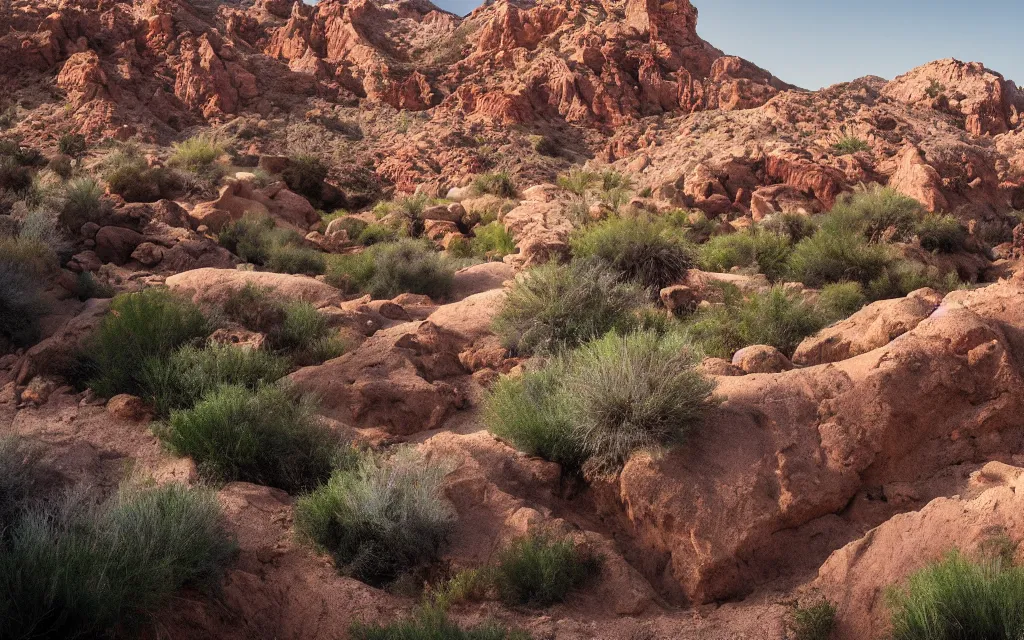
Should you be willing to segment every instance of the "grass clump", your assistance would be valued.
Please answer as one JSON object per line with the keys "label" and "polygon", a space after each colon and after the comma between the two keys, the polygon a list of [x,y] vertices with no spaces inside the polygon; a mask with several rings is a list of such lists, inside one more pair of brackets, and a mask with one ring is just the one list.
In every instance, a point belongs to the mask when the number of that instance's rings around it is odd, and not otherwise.
{"label": "grass clump", "polygon": [[822,312],[799,295],[786,292],[782,287],[776,286],[767,292],[753,295],[748,298],[728,300],[725,305],[695,314],[688,325],[687,332],[708,356],[729,358],[738,350],[746,346],[761,344],[773,346],[788,356],[792,354],[803,339],[815,333],[825,326],[829,320]]}
{"label": "grass clump", "polygon": [[209,393],[191,409],[172,412],[167,423],[158,427],[157,433],[177,454],[191,456],[204,476],[219,481],[243,481],[275,487],[291,492],[309,490],[326,481],[345,450],[338,436],[315,418],[314,403],[307,397],[295,398],[293,392],[278,386],[264,386],[254,390],[241,386],[222,386]]}
{"label": "grass clump", "polygon": [[355,640],[529,640],[530,636],[524,632],[507,629],[496,624],[485,624],[469,629],[463,629],[449,619],[443,610],[433,607],[421,607],[411,619],[383,624],[368,625],[357,623],[350,628],[350,635]]}
{"label": "grass clump", "polygon": [[[7,526],[15,521],[32,503],[39,496],[41,487],[45,484],[44,470],[40,462],[40,453],[38,449],[17,436],[5,435],[0,437],[0,522]],[[5,532],[0,528],[0,540]]]}
{"label": "grass clump", "polygon": [[391,226],[381,223],[372,223],[367,225],[365,224],[356,237],[357,242],[365,246],[370,246],[387,242],[393,242],[399,240],[399,234],[398,230]]}
{"label": "grass clump", "polygon": [[545,534],[533,534],[514,541],[499,553],[494,573],[494,578],[501,599],[509,606],[524,605],[534,607],[546,607],[564,600],[574,590],[581,586],[600,571],[600,560],[588,551],[576,546],[572,540],[559,540]]}
{"label": "grass clump", "polygon": [[217,583],[224,566],[232,559],[234,547],[223,528],[218,504],[213,493],[172,484],[150,489],[122,489],[117,496],[98,507],[87,507],[72,499],[47,511],[34,510],[12,525],[0,554],[0,619],[4,619],[4,637],[29,638],[103,637],[136,630],[147,617],[167,604],[183,586],[211,587]]}
{"label": "grass clump", "polygon": [[327,282],[346,291],[361,291],[379,299],[390,299],[402,293],[412,293],[426,295],[435,299],[443,298],[450,292],[453,284],[454,268],[443,256],[425,243],[415,239],[404,239],[399,241],[375,245],[358,254],[336,257],[328,269]]}
{"label": "grass clump", "polygon": [[453,525],[455,517],[453,510],[443,496],[442,481],[447,472],[447,467],[428,463],[412,449],[403,449],[388,458],[370,453],[362,454],[353,468],[336,471],[327,483],[299,500],[296,505],[295,525],[301,535],[333,556],[340,571],[370,584],[381,587],[410,571],[424,567],[435,560]]}
{"label": "grass clump", "polygon": [[247,215],[227,225],[218,236],[218,243],[245,261],[279,273],[318,275],[324,273],[326,266],[326,259],[321,252],[303,245],[303,238],[295,231],[278,228],[270,216]]}
{"label": "grass clump", "polygon": [[615,328],[628,327],[634,320],[634,311],[647,302],[647,294],[635,284],[621,282],[618,275],[602,265],[575,261],[568,265],[548,264],[532,269],[525,277],[519,278],[509,292],[493,323],[493,329],[505,346],[517,354],[527,355],[556,353],[574,348]]}
{"label": "grass clump", "polygon": [[300,240],[296,233],[295,241],[275,242],[270,245],[268,257],[263,266],[272,271],[279,273],[317,275],[324,273],[326,269],[326,259],[323,253],[312,248],[299,245]]}
{"label": "grass clump", "polygon": [[518,191],[512,178],[507,172],[492,172],[479,175],[472,182],[472,192],[478,195],[483,195],[488,194],[510,199],[518,197]]}
{"label": "grass clump", "polygon": [[175,187],[174,177],[163,167],[150,167],[147,161],[136,148],[124,148],[113,152],[104,162],[103,176],[111,192],[121,196],[126,202],[153,202],[170,195]]}
{"label": "grass clump", "polygon": [[288,373],[289,365],[288,361],[266,351],[212,344],[204,348],[187,345],[175,351],[168,358],[151,358],[147,363],[146,379],[158,415],[168,416],[171,411],[189,408],[207,394],[224,385],[237,385],[253,391],[278,380]]}
{"label": "grass clump", "polygon": [[909,239],[924,213],[922,205],[916,200],[900,193],[892,188],[873,185],[866,187],[862,187],[840,198],[830,212],[822,220],[820,226],[822,233],[844,236],[848,234],[859,234],[871,242],[880,242],[903,241]]}
{"label": "grass clump", "polygon": [[997,558],[974,562],[954,550],[943,559],[910,576],[903,585],[892,590],[889,595],[894,640],[957,640],[1024,637],[1024,609],[1019,605],[1024,599],[1024,569],[1012,566]]}
{"label": "grass clump", "polygon": [[315,202],[319,202],[322,195],[324,181],[328,177],[329,168],[319,157],[309,154],[301,154],[291,157],[288,165],[282,173],[282,177],[291,190]]}
{"label": "grass clump", "polygon": [[793,640],[829,640],[835,624],[835,607],[825,599],[814,604],[804,607],[795,607],[789,625],[793,635]]}
{"label": "grass clump", "polygon": [[844,136],[831,146],[833,150],[837,155],[848,155],[871,150],[871,148],[867,141],[855,136]]}
{"label": "grass clump", "polygon": [[763,274],[773,281],[779,280],[786,273],[788,260],[792,249],[789,236],[766,231],[753,230],[744,232],[713,237],[699,249],[699,261],[702,269],[709,271],[727,272],[736,267],[755,270]]}
{"label": "grass clump", "polygon": [[58,142],[58,149],[61,154],[72,158],[77,159],[83,156],[87,149],[87,141],[84,135],[68,133],[61,136]]}
{"label": "grass clump", "polygon": [[225,147],[210,135],[197,135],[179,143],[174,143],[172,153],[168,161],[169,165],[183,168],[193,172],[206,172],[225,152]]}
{"label": "grass clump", "polygon": [[500,260],[505,256],[516,252],[515,240],[500,222],[496,221],[478,227],[474,230],[474,236],[470,241],[470,250],[472,255],[488,260]]}
{"label": "grass clump", "polygon": [[841,282],[826,285],[821,289],[816,306],[827,322],[831,323],[848,317],[863,307],[868,301],[863,287],[858,282]]}
{"label": "grass clump", "polygon": [[682,234],[675,231],[663,223],[646,218],[614,218],[589,226],[574,235],[570,242],[574,257],[584,259],[595,259],[601,261],[620,274],[623,279],[657,291],[682,279],[689,267],[694,266],[693,250]]}
{"label": "grass clump", "polygon": [[797,243],[789,260],[789,278],[811,287],[821,287],[827,284],[847,281],[858,282],[865,286],[883,274],[893,261],[893,256],[887,247],[868,243],[860,234],[826,230],[822,229],[811,238],[807,238]]}
{"label": "grass clump", "polygon": [[953,253],[963,249],[967,236],[966,231],[955,217],[951,215],[926,214],[916,226],[915,231],[921,245],[925,250],[943,253]]}
{"label": "grass clump", "polygon": [[96,222],[106,210],[106,204],[103,198],[104,190],[98,181],[90,177],[83,177],[69,181],[62,189],[59,221],[69,229],[76,232],[87,222]]}

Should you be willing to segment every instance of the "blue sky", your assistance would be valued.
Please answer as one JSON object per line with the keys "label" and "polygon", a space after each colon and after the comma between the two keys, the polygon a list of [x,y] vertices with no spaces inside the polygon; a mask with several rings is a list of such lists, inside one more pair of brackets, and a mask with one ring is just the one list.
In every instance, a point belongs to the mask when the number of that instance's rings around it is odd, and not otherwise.
{"label": "blue sky", "polygon": [[[967,3],[951,0],[788,0],[780,3],[763,0],[692,0],[699,10],[698,33],[724,52],[747,58],[789,82],[811,89],[871,74],[891,78],[931,60],[948,57],[980,62],[1024,86],[1024,0],[977,0]],[[473,0],[433,0],[440,7],[463,16],[481,3]]]}

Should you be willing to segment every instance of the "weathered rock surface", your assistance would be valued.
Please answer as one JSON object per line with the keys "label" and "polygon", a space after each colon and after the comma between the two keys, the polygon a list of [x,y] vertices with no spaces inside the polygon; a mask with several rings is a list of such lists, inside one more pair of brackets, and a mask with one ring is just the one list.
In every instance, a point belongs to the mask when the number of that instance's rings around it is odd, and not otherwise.
{"label": "weathered rock surface", "polygon": [[188,294],[196,303],[222,304],[231,294],[249,284],[263,288],[271,289],[275,296],[289,300],[301,300],[319,307],[339,304],[342,299],[340,292],[331,286],[307,276],[237,270],[232,269],[201,268],[173,275],[166,279],[166,285],[172,290]]}

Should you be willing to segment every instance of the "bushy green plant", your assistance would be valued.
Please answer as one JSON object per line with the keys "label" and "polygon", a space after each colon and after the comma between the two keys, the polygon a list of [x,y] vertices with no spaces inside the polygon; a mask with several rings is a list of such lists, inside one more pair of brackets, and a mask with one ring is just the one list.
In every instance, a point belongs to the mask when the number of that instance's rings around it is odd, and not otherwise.
{"label": "bushy green plant", "polygon": [[87,148],[87,142],[85,136],[80,134],[67,133],[61,136],[58,142],[58,149],[61,154],[73,158],[79,158],[84,155]]}
{"label": "bushy green plant", "polygon": [[618,275],[602,265],[575,261],[568,265],[548,264],[535,268],[519,278],[509,292],[493,322],[493,329],[504,345],[515,353],[526,355],[555,353],[576,347],[617,327],[624,328],[632,324],[635,310],[647,301],[647,295],[638,285],[621,282]]}
{"label": "bushy green plant", "polygon": [[280,273],[315,275],[323,274],[326,269],[326,259],[324,254],[315,249],[286,242],[276,242],[270,244],[267,259],[263,266],[272,271]]}
{"label": "bushy green plant", "polygon": [[566,369],[564,361],[555,360],[536,370],[526,372],[516,377],[505,376],[499,379],[489,391],[485,399],[484,420],[492,434],[507,441],[521,451],[561,464],[565,470],[574,471],[580,469],[586,457],[582,449],[572,435],[572,424],[563,385]]}
{"label": "bushy green plant", "polygon": [[283,324],[285,317],[285,309],[283,304],[274,294],[274,290],[268,287],[261,287],[249,281],[242,287],[234,290],[228,294],[223,305],[223,311],[228,318],[242,325],[252,331],[268,334],[276,330]]}
{"label": "bushy green plant", "polygon": [[172,484],[150,489],[125,489],[100,507],[89,508],[71,501],[46,511],[34,510],[12,525],[0,552],[0,611],[4,637],[55,639],[74,637],[100,637],[135,631],[148,616],[167,604],[183,586],[212,587],[232,557],[234,548],[223,527],[218,503],[212,493]]}
{"label": "bushy green plant", "polygon": [[174,178],[169,171],[161,167],[150,167],[147,161],[135,148],[124,148],[114,151],[104,162],[103,177],[112,193],[119,195],[129,202],[152,202],[171,195],[176,186]]}
{"label": "bushy green plant", "polygon": [[436,299],[444,298],[450,291],[453,283],[454,268],[442,255],[422,241],[409,239],[371,246],[361,253],[336,257],[328,268],[328,282],[344,290],[370,293],[374,298],[389,299],[403,293],[412,293],[426,295]]}
{"label": "bushy green plant", "polygon": [[218,241],[222,246],[246,261],[280,273],[319,275],[326,269],[326,260],[323,254],[316,250],[303,245],[303,239],[297,232],[287,229],[277,228],[273,219],[269,216],[247,214],[241,218],[225,226],[218,236]]}
{"label": "bushy green plant", "polygon": [[714,384],[695,371],[696,359],[692,349],[677,335],[661,337],[649,331],[623,335],[611,334],[585,345],[570,355],[568,374],[563,381],[574,438],[588,459],[588,465],[595,470],[613,470],[620,467],[633,451],[659,447],[680,442],[692,428],[699,424],[710,401]]}
{"label": "bushy green plant", "polygon": [[369,246],[382,243],[395,241],[399,239],[399,234],[398,230],[391,226],[380,223],[372,223],[363,227],[356,237],[357,242],[365,246]]}
{"label": "bushy green plant", "polygon": [[546,607],[562,601],[574,590],[582,586],[600,571],[600,561],[596,556],[567,539],[562,540],[540,533],[516,539],[499,553],[495,569],[495,580],[501,599],[510,606],[523,605],[534,607]]}
{"label": "bushy green plant", "polygon": [[297,363],[301,365],[317,364],[339,356],[344,352],[345,346],[329,325],[326,317],[311,304],[303,301],[292,301],[283,305],[284,315],[280,323],[269,331],[268,336],[271,347],[289,352]]}
{"label": "bushy green plant", "polygon": [[361,234],[366,230],[369,225],[364,220],[348,215],[343,215],[337,218],[341,220],[335,228],[339,227],[346,232],[350,240],[356,241],[360,241]]}
{"label": "bushy green plant", "polygon": [[805,607],[799,606],[793,610],[789,625],[793,635],[793,640],[829,640],[835,624],[835,608],[828,600],[823,600]]}
{"label": "bushy green plant", "polygon": [[761,344],[773,346],[790,356],[804,338],[815,333],[827,324],[829,320],[825,315],[798,294],[790,294],[777,285],[770,291],[727,303],[725,306],[699,312],[691,319],[687,331],[707,355],[728,358],[736,351],[746,346]]}
{"label": "bushy green plant", "polygon": [[821,289],[816,307],[824,318],[830,323],[848,317],[863,307],[868,301],[863,288],[861,284],[856,282],[842,282],[826,285]]}
{"label": "bushy green plant", "polygon": [[821,231],[827,234],[860,234],[871,242],[894,241],[906,240],[911,236],[917,223],[924,214],[923,206],[916,200],[902,194],[892,188],[872,185],[857,189],[852,193],[840,197],[831,211],[822,220],[820,225]]}
{"label": "bushy green plant", "polygon": [[476,177],[472,183],[472,191],[479,195],[489,194],[498,196],[504,198],[514,198],[518,197],[518,191],[512,178],[507,172],[493,172],[483,174]]}
{"label": "bushy green plant", "polygon": [[74,173],[74,162],[70,157],[63,155],[57,155],[51,159],[47,166],[50,171],[51,171],[63,180],[67,180],[71,178]]}
{"label": "bushy green plant", "polygon": [[530,640],[530,635],[520,631],[509,630],[496,624],[485,624],[465,630],[450,620],[442,609],[431,607],[423,607],[411,619],[381,624],[373,624],[369,625],[357,623],[351,627],[350,634],[353,640]]}
{"label": "bushy green plant", "polygon": [[556,183],[560,188],[581,198],[585,197],[588,191],[599,181],[600,177],[597,173],[580,169],[573,169],[565,174],[561,175],[556,178]]}
{"label": "bushy green plant", "polygon": [[146,382],[158,415],[165,416],[175,409],[186,409],[192,406],[205,395],[224,385],[238,385],[254,391],[283,377],[288,372],[289,362],[266,351],[213,344],[203,348],[187,345],[177,350],[165,358],[152,358],[147,361]]}
{"label": "bushy green plant", "polygon": [[921,245],[925,250],[946,253],[952,253],[963,249],[967,236],[966,230],[954,216],[949,215],[927,214],[920,220],[915,229],[915,233],[918,237]]}
{"label": "bushy green plant", "polygon": [[314,201],[320,201],[324,182],[329,173],[329,168],[319,157],[309,154],[300,154],[291,157],[288,165],[282,173],[282,177],[290,189]]}
{"label": "bushy green plant", "polygon": [[581,259],[595,259],[603,262],[620,274],[623,279],[635,282],[656,292],[681,280],[689,267],[694,266],[693,250],[682,234],[662,222],[644,218],[613,218],[606,221],[589,226],[572,235],[570,243],[574,257]]}
{"label": "bushy green plant", "polygon": [[789,261],[789,277],[810,287],[820,287],[830,283],[852,281],[866,285],[883,274],[888,266],[893,262],[893,257],[888,247],[875,244],[868,244],[860,234],[830,231],[822,229],[812,237],[804,239],[795,246]]}
{"label": "bushy green plant", "polygon": [[99,395],[109,397],[123,392],[141,396],[147,394],[147,360],[165,357],[182,345],[204,338],[212,331],[211,324],[196,305],[185,299],[176,296],[166,289],[150,288],[140,292],[116,296],[111,305],[111,312],[102,320],[87,346],[84,355],[88,385]]}
{"label": "bushy green plant", "polygon": [[848,155],[865,151],[870,151],[871,148],[867,141],[855,136],[844,136],[831,146],[833,150],[837,155]]}
{"label": "bushy green plant", "polygon": [[792,244],[813,236],[817,229],[817,224],[811,216],[798,213],[783,213],[770,215],[757,226],[762,230],[788,237]]}
{"label": "bushy green plant", "polygon": [[[19,516],[38,499],[47,480],[45,470],[40,461],[40,449],[20,437],[12,435],[2,435],[0,439],[0,523],[4,523],[5,527],[16,521]],[[5,532],[0,528],[0,548]]]}
{"label": "bushy green plant", "polygon": [[489,260],[499,260],[505,256],[514,253],[516,248],[515,240],[500,222],[495,221],[485,225],[479,226],[473,230],[474,235],[469,244],[472,255]]}
{"label": "bushy green plant", "polygon": [[83,302],[90,299],[99,298],[112,298],[115,294],[114,288],[109,284],[104,282],[98,281],[92,273],[87,271],[83,271],[76,276],[75,293],[79,300]]}
{"label": "bushy green plant", "polygon": [[919,263],[906,260],[897,260],[888,266],[881,275],[870,282],[865,289],[870,300],[877,300],[902,297],[915,290],[928,287],[947,292],[963,286],[954,270],[944,274],[935,267],[929,267]]}
{"label": "bushy green plant", "polygon": [[316,418],[314,401],[307,397],[296,398],[294,392],[279,386],[264,386],[254,391],[242,386],[222,386],[208,394],[191,409],[172,412],[168,421],[156,429],[158,434],[177,454],[191,456],[204,476],[220,481],[243,481],[275,487],[291,492],[309,490],[326,481],[343,456],[344,448],[338,435]]}
{"label": "bushy green plant", "polygon": [[62,189],[61,197],[60,222],[69,229],[76,232],[87,222],[96,222],[105,210],[105,203],[103,198],[104,190],[97,180],[89,177],[84,177],[69,181]]}
{"label": "bushy green plant", "polygon": [[33,181],[31,171],[20,163],[14,157],[0,154],[0,189],[15,192],[22,192],[31,188]]}
{"label": "bushy green plant", "polygon": [[171,166],[181,167],[194,172],[205,171],[222,156],[226,153],[224,146],[213,137],[206,134],[201,134],[173,144],[173,151],[167,163]]}
{"label": "bushy green plant", "polygon": [[699,249],[699,260],[702,268],[708,271],[727,272],[736,267],[755,269],[773,281],[780,279],[786,272],[788,259],[792,249],[789,237],[770,232],[755,230],[713,237]]}
{"label": "bushy green plant", "polygon": [[326,484],[298,500],[295,511],[295,526],[301,535],[333,556],[340,571],[375,586],[387,584],[408,571],[423,567],[435,560],[453,525],[455,515],[442,493],[442,482],[448,468],[427,462],[414,449],[403,449],[387,458],[371,453],[362,454],[353,468],[336,471]]}
{"label": "bushy green plant", "polygon": [[897,640],[958,640],[1000,638],[1019,638],[1024,636],[1024,610],[1019,606],[1024,599],[1024,568],[1010,566],[998,559],[986,559],[975,562],[954,550],[941,561],[930,565],[910,576],[903,585],[892,590],[889,598],[892,615],[892,639]]}

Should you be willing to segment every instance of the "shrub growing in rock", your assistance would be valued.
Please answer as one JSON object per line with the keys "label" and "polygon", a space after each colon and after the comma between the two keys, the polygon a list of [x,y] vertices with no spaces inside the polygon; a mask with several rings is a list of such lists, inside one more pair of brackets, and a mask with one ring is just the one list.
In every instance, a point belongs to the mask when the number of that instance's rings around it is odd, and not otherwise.
{"label": "shrub growing in rock", "polygon": [[863,307],[868,301],[862,286],[856,282],[844,282],[830,284],[823,287],[820,292],[817,304],[817,308],[827,321],[832,322],[848,317]]}
{"label": "shrub growing in rock", "polygon": [[84,135],[68,133],[61,136],[58,142],[58,147],[59,151],[62,155],[77,159],[84,155],[87,149],[87,142]]}
{"label": "shrub growing in rock", "polygon": [[[21,438],[13,435],[2,435],[0,439],[0,522],[4,523],[5,527],[16,521],[18,517],[40,497],[41,490],[46,484],[45,472],[40,462],[40,450]],[[0,529],[0,547],[5,532]]]}
{"label": "shrub growing in rock", "polygon": [[390,299],[402,293],[423,294],[435,299],[444,298],[450,291],[453,283],[454,267],[439,253],[421,240],[405,239],[400,241],[374,245],[361,253],[336,257],[328,269],[328,282],[344,290],[366,292],[379,299]]}
{"label": "shrub growing in rock", "polygon": [[362,454],[353,468],[336,471],[327,483],[299,500],[296,505],[295,525],[301,535],[333,556],[340,571],[375,586],[387,584],[406,572],[424,567],[435,560],[453,525],[455,514],[442,493],[442,482],[447,472],[446,467],[428,463],[412,449],[403,449],[388,458],[371,453]]}
{"label": "shrub growing in rock", "polygon": [[179,143],[174,143],[172,153],[168,161],[168,165],[180,167],[195,172],[204,172],[220,158],[225,152],[224,147],[214,138],[208,135],[197,135]]}
{"label": "shrub growing in rock", "polygon": [[824,600],[805,607],[795,607],[789,624],[794,640],[829,640],[835,624],[835,607],[829,602]]}
{"label": "shrub growing in rock", "polygon": [[927,214],[916,226],[915,233],[918,237],[921,245],[925,250],[945,253],[952,253],[963,249],[967,236],[966,231],[955,217],[950,215]]}
{"label": "shrub growing in rock", "polygon": [[290,353],[295,361],[302,366],[316,364],[339,356],[345,351],[345,345],[329,325],[326,317],[322,314],[310,303],[301,301],[293,301],[283,305],[284,315],[280,324],[272,328],[268,334],[269,343],[274,348]]}
{"label": "shrub growing in rock", "polygon": [[853,136],[844,136],[832,146],[834,152],[839,155],[848,155],[860,152],[872,150],[870,146],[864,139]]}
{"label": "shrub growing in rock", "polygon": [[4,350],[4,342],[17,346],[29,346],[38,340],[40,336],[39,321],[47,310],[43,299],[40,273],[33,257],[17,255],[16,250],[21,245],[16,240],[0,238],[0,351]]}
{"label": "shrub growing in rock", "polygon": [[85,350],[84,356],[88,385],[99,395],[109,397],[122,392],[145,396],[148,390],[147,363],[151,358],[164,358],[180,346],[205,338],[212,330],[211,324],[196,305],[190,301],[177,297],[166,289],[150,288],[141,292],[121,295],[115,298],[111,306],[111,312],[103,319]]}
{"label": "shrub growing in rock", "polygon": [[171,195],[176,187],[176,182],[173,175],[163,167],[150,167],[146,159],[136,149],[126,148],[115,151],[104,162],[103,177],[112,193],[119,195],[128,202],[152,202]]}
{"label": "shrub growing in rock", "polygon": [[571,240],[571,246],[574,257],[581,259],[595,259],[601,261],[620,274],[624,280],[636,282],[642,286],[654,290],[655,294],[662,288],[678,282],[684,277],[686,270],[694,265],[693,250],[682,234],[661,222],[643,218],[614,218],[589,226],[574,234]]}
{"label": "shrub growing in rock", "polygon": [[1009,566],[997,558],[974,562],[954,550],[943,559],[910,576],[903,585],[892,590],[889,595],[894,640],[951,640],[993,638],[1018,638],[1024,636],[1024,613],[1019,605],[1024,597],[1024,568]]}
{"label": "shrub growing in rock", "polygon": [[94,178],[85,177],[72,180],[63,187],[61,196],[60,223],[76,234],[86,222],[96,222],[105,211],[105,203],[103,197],[103,188]]}
{"label": "shrub growing in rock", "polygon": [[220,245],[246,262],[261,265],[265,263],[269,256],[269,235],[276,227],[274,220],[268,216],[262,216],[247,214],[240,219],[230,223],[218,234],[218,241]]}
{"label": "shrub growing in rock", "polygon": [[530,636],[524,632],[509,630],[496,624],[485,624],[469,629],[463,629],[449,619],[442,609],[431,607],[423,607],[411,619],[383,624],[373,624],[369,625],[357,623],[351,627],[350,634],[353,640],[530,640]]}
{"label": "shrub growing in rock", "polygon": [[493,328],[505,346],[515,353],[526,355],[555,353],[578,346],[615,328],[626,328],[634,322],[636,309],[647,302],[647,294],[638,285],[621,282],[617,274],[601,264],[574,262],[566,266],[547,264],[533,269],[524,277],[520,277],[510,290],[493,323]]}
{"label": "shrub growing in rock", "polygon": [[326,481],[345,450],[338,435],[316,418],[312,399],[298,398],[289,390],[278,386],[264,386],[254,391],[242,386],[223,386],[209,393],[191,409],[172,412],[168,421],[157,429],[158,434],[177,454],[191,456],[205,477],[221,481],[242,481],[271,486],[291,492],[309,490]]}
{"label": "shrub growing in rock", "polygon": [[478,195],[490,194],[505,198],[516,198],[518,195],[518,191],[512,178],[507,172],[493,172],[480,175],[475,178],[472,183],[472,191]]}
{"label": "shrub growing in rock", "polygon": [[894,261],[888,247],[875,244],[868,244],[860,234],[833,230],[827,231],[823,228],[812,237],[802,240],[795,246],[789,261],[789,277],[810,287],[820,287],[830,283],[853,281],[866,285],[883,274],[888,266]]}
{"label": "shrub growing in rock", "polygon": [[736,267],[751,269],[760,272],[773,281],[779,280],[786,272],[788,259],[792,250],[790,237],[770,232],[756,230],[713,237],[699,249],[699,260],[701,268],[707,271],[727,272]]}
{"label": "shrub growing in rock", "polygon": [[33,510],[12,525],[0,552],[0,617],[5,637],[34,638],[105,637],[112,634],[135,632],[144,620],[170,601],[176,592],[186,586],[207,587],[216,584],[223,568],[233,557],[233,547],[223,528],[218,503],[212,493],[172,484],[150,489],[124,489],[114,498],[98,507],[87,507],[88,501],[69,501],[47,511]]}
{"label": "shrub growing in rock", "polygon": [[501,599],[509,606],[523,605],[534,607],[546,607],[562,601],[574,590],[582,586],[600,571],[600,562],[598,558],[586,550],[576,546],[570,539],[559,540],[545,534],[533,534],[514,541],[499,553],[493,576]]}
{"label": "shrub growing in rock", "polygon": [[295,241],[272,242],[269,247],[267,258],[263,266],[272,271],[280,273],[314,275],[324,274],[326,267],[326,259],[323,253],[312,248],[298,245],[301,239],[296,237]]}
{"label": "shrub growing in rock", "polygon": [[840,198],[828,215],[823,218],[820,227],[824,233],[848,233],[859,234],[872,242],[908,240],[924,211],[922,205],[916,200],[900,193],[891,188],[872,185],[857,190]]}
{"label": "shrub growing in rock", "polygon": [[479,226],[473,231],[474,235],[469,244],[472,255],[489,260],[498,260],[516,251],[516,245],[513,237],[500,222],[495,221],[485,225]]}
{"label": "shrub growing in rock", "polygon": [[273,219],[268,216],[263,216],[247,214],[238,220],[228,224],[218,235],[218,242],[225,248],[238,256],[243,260],[279,273],[319,275],[323,273],[326,267],[326,259],[322,253],[312,248],[304,246],[302,236],[290,229],[277,228]]}

